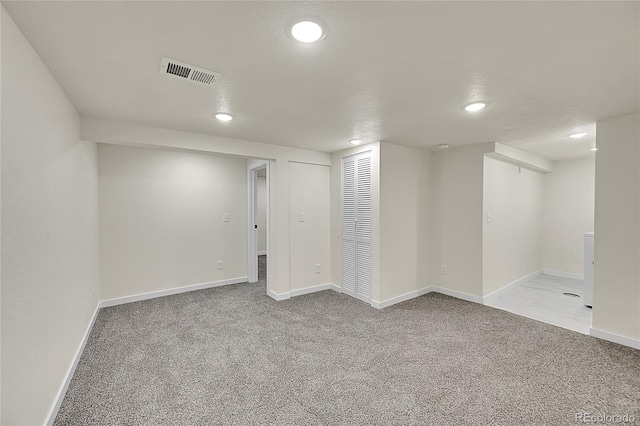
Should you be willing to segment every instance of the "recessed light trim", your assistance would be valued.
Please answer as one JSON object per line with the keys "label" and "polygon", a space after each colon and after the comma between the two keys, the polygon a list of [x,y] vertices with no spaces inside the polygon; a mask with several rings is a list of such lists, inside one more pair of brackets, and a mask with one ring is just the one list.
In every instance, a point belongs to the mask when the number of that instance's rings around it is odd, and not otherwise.
{"label": "recessed light trim", "polygon": [[358,145],[362,143],[362,140],[360,139],[351,139],[349,142],[354,145]]}
{"label": "recessed light trim", "polygon": [[224,122],[228,122],[232,120],[233,120],[234,117],[231,115],[227,113],[217,113],[213,116],[218,120]]}
{"label": "recessed light trim", "polygon": [[474,102],[464,107],[464,110],[468,112],[477,112],[483,109],[487,106],[487,103],[483,102]]}
{"label": "recessed light trim", "polygon": [[291,25],[288,31],[293,39],[303,43],[313,43],[322,40],[326,34],[324,27],[319,23],[317,19],[308,18],[298,20]]}
{"label": "recessed light trim", "polygon": [[585,132],[580,132],[578,133],[574,133],[567,136],[574,139],[578,139],[583,137],[587,135],[587,133]]}

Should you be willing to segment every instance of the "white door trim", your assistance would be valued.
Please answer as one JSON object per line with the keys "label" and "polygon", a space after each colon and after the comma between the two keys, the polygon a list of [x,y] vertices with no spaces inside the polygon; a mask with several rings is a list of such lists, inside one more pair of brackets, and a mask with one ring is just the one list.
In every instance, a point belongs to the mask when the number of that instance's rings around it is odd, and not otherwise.
{"label": "white door trim", "polygon": [[[269,166],[270,162],[266,160],[256,160],[248,163],[247,175],[248,189],[247,193],[248,195],[248,233],[248,245],[247,282],[254,283],[258,281],[258,242],[256,224],[257,226],[257,173],[259,170],[266,169],[266,221],[267,241],[266,254],[268,254],[270,245],[270,180]],[[267,270],[269,270],[270,257],[267,255]],[[267,287],[270,285],[267,281]]]}

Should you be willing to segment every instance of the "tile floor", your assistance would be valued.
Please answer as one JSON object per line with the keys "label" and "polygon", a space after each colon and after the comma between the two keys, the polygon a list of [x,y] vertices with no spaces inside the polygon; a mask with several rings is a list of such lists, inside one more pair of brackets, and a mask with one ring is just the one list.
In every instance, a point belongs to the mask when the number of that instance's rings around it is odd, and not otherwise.
{"label": "tile floor", "polygon": [[[526,317],[585,334],[589,334],[592,318],[592,310],[583,305],[583,281],[546,275],[540,275],[514,288],[485,304],[504,310]],[[577,294],[581,297],[572,297],[563,295],[564,292]]]}

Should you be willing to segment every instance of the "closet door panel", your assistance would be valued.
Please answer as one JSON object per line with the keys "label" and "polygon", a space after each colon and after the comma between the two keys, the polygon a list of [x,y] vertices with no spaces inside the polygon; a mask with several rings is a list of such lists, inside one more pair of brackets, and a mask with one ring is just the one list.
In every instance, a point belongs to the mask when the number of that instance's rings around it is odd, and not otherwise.
{"label": "closet door panel", "polygon": [[349,157],[343,158],[342,171],[342,241],[341,245],[342,253],[342,292],[367,302],[371,302],[372,292],[372,178],[371,166],[372,160],[371,151]]}
{"label": "closet door panel", "polygon": [[367,302],[371,302],[372,292],[372,253],[371,244],[366,242],[357,242],[356,252],[357,258],[356,287],[356,292],[355,297]]}
{"label": "closet door panel", "polygon": [[355,158],[350,157],[343,159],[342,172],[342,242],[341,246],[342,252],[342,292],[355,297],[356,277],[356,193],[356,163]]}
{"label": "closet door panel", "polygon": [[370,152],[359,155],[356,160],[357,165],[356,170],[356,191],[357,195],[356,212],[356,253],[357,257],[356,264],[356,298],[370,302],[372,293],[372,249],[371,245],[372,229],[372,181],[371,164],[372,160]]}
{"label": "closet door panel", "polygon": [[342,292],[355,297],[356,281],[356,261],[357,257],[355,241],[350,241],[343,239],[342,246]]}

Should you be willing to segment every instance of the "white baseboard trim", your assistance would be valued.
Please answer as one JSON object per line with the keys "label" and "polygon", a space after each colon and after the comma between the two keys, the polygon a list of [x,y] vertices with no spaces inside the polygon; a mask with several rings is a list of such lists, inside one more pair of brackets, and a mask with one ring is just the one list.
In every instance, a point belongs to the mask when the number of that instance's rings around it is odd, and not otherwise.
{"label": "white baseboard trim", "polygon": [[247,281],[247,276],[239,277],[207,283],[198,284],[158,291],[104,300],[100,302],[100,308],[109,307],[133,302],[150,299],[171,295],[187,292],[222,286],[233,284],[242,283]]}
{"label": "white baseboard trim", "polygon": [[584,281],[584,276],[580,274],[568,272],[552,270],[550,269],[543,269],[542,272],[544,275],[548,275],[557,277],[573,279],[580,280]]}
{"label": "white baseboard trim", "polygon": [[372,306],[378,309],[382,309],[393,305],[399,303],[421,296],[428,293],[432,292],[432,286],[424,288],[409,292],[402,295],[391,298],[381,302],[373,300],[371,302]]}
{"label": "white baseboard trim", "polygon": [[594,337],[612,342],[640,350],[640,340],[637,340],[623,336],[617,335],[617,334],[601,330],[590,327],[589,334]]}
{"label": "white baseboard trim", "polygon": [[267,295],[273,299],[277,301],[279,301],[286,300],[291,298],[291,296],[290,292],[281,293],[277,293],[274,291],[270,289],[267,290]]}
{"label": "white baseboard trim", "polygon": [[331,289],[331,283],[324,283],[326,284],[322,284],[305,288],[292,290],[290,292],[291,297],[293,297],[312,293],[320,291],[327,290]]}
{"label": "white baseboard trim", "polygon": [[439,293],[460,299],[476,303],[483,304],[483,298],[479,296],[473,295],[466,293],[448,289],[440,287],[435,286],[431,287],[431,291]]}
{"label": "white baseboard trim", "polygon": [[501,295],[510,290],[542,274],[543,274],[543,270],[538,270],[525,276],[483,297],[483,304],[487,304],[494,300]]}
{"label": "white baseboard trim", "polygon": [[267,251],[259,251],[257,252],[258,256],[263,255],[267,255]]}
{"label": "white baseboard trim", "polygon": [[267,290],[267,295],[273,299],[278,301],[283,300],[291,299],[292,297],[301,296],[304,294],[309,294],[314,293],[318,291],[331,290],[340,291],[340,287],[334,284],[330,283],[323,284],[315,285],[310,287],[300,288],[282,293],[277,293],[272,290]]}
{"label": "white baseboard trim", "polygon": [[46,425],[51,426],[54,422],[69,386],[87,342],[89,336],[94,324],[100,309],[100,302],[98,302],[92,317],[86,329],[82,339],[77,349],[72,363],[66,373],[65,378],[48,413]]}
{"label": "white baseboard trim", "polygon": [[335,284],[331,283],[330,286],[333,291],[340,293],[342,293],[341,287]]}
{"label": "white baseboard trim", "polygon": [[332,289],[335,285],[331,283],[327,283],[300,289],[291,290],[287,292],[281,293],[277,293],[271,290],[267,290],[267,294],[276,301],[280,301],[289,299],[292,297],[294,297],[326,290]]}

